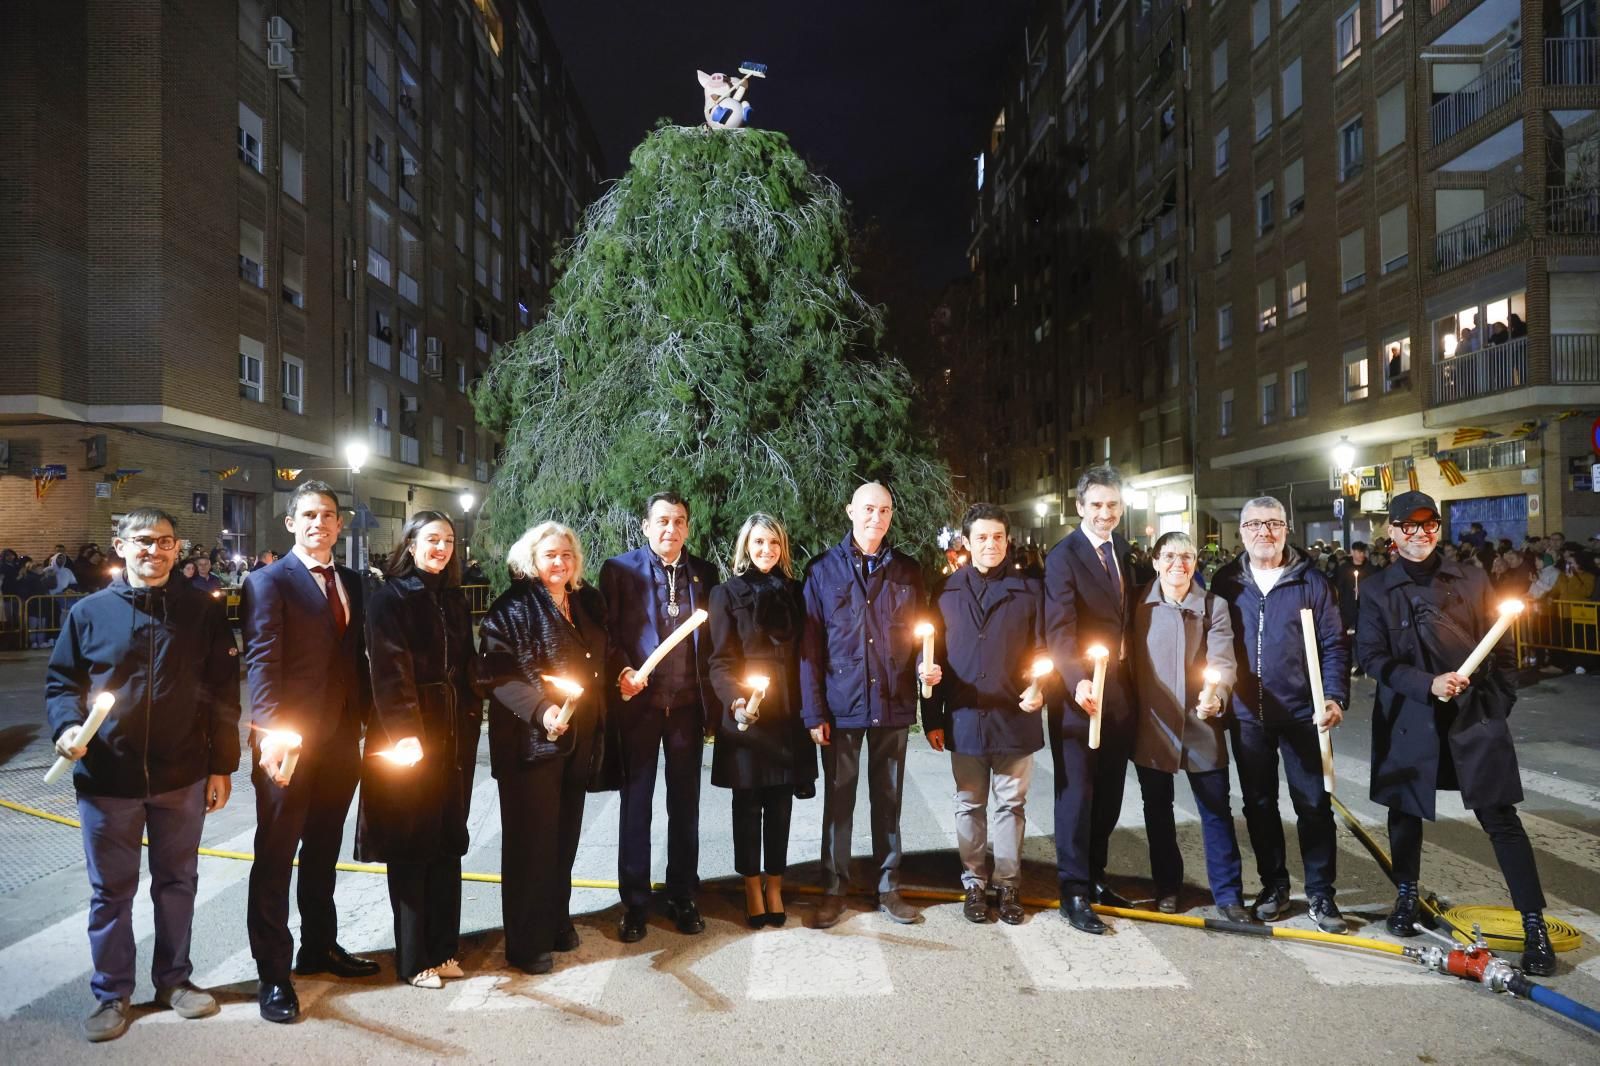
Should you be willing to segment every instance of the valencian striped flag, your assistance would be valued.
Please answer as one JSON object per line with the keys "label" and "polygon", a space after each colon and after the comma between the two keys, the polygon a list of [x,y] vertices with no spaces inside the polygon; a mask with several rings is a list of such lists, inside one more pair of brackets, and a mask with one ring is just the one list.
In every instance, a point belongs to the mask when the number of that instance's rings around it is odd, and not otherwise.
{"label": "valencian striped flag", "polygon": [[1420,491],[1420,483],[1418,474],[1414,464],[1407,467],[1408,482],[1410,491]]}
{"label": "valencian striped flag", "polygon": [[1501,434],[1493,432],[1487,429],[1475,427],[1463,427],[1455,431],[1450,444],[1450,448],[1459,448],[1476,442],[1498,438]]}
{"label": "valencian striped flag", "polygon": [[1378,470],[1381,487],[1386,494],[1393,494],[1394,488],[1394,482],[1392,468],[1392,464],[1387,464],[1379,467]]}
{"label": "valencian striped flag", "polygon": [[1454,487],[1458,487],[1466,483],[1466,479],[1454,461],[1450,459],[1441,458],[1437,460],[1440,473],[1447,483]]}

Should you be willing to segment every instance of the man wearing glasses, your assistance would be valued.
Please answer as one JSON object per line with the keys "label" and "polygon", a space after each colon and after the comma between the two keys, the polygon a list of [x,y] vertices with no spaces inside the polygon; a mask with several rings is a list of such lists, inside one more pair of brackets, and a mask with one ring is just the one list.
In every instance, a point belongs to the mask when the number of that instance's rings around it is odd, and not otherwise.
{"label": "man wearing glasses", "polygon": [[1506,720],[1517,696],[1508,672],[1515,658],[1509,638],[1499,642],[1497,661],[1486,661],[1469,677],[1457,672],[1490,627],[1497,613],[1492,588],[1484,573],[1435,551],[1442,526],[1435,500],[1419,491],[1396,495],[1389,506],[1390,532],[1399,549],[1399,561],[1372,580],[1370,594],[1363,597],[1357,632],[1357,656],[1377,685],[1373,719],[1372,801],[1389,807],[1388,828],[1398,897],[1386,925],[1397,936],[1416,936],[1423,820],[1436,818],[1436,789],[1456,790],[1491,838],[1493,849],[1524,928],[1523,970],[1538,977],[1553,974],[1557,965],[1542,911],[1545,904],[1532,846],[1513,806],[1523,798],[1516,756]]}
{"label": "man wearing glasses", "polygon": [[[1247,826],[1263,887],[1251,909],[1256,919],[1271,922],[1290,916],[1290,896],[1284,833],[1279,814],[1279,759],[1281,755],[1294,809],[1311,916],[1322,931],[1345,933],[1347,925],[1334,901],[1337,851],[1331,797],[1323,788],[1317,714],[1321,710],[1323,730],[1338,726],[1349,697],[1348,654],[1334,589],[1303,552],[1289,544],[1285,507],[1273,497],[1261,497],[1247,502],[1240,514],[1246,551],[1216,573],[1212,589],[1230,603],[1239,675],[1232,697],[1231,741],[1241,784]],[[1314,708],[1300,611],[1312,610],[1325,705]]]}

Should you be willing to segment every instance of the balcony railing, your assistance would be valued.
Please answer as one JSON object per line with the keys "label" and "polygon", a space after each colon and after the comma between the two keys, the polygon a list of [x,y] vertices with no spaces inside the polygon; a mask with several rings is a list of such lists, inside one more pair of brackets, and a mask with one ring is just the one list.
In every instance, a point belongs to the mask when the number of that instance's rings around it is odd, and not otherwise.
{"label": "balcony railing", "polygon": [[385,284],[392,284],[392,266],[390,260],[384,255],[369,246],[367,260],[367,272],[376,279]]}
{"label": "balcony railing", "polygon": [[419,378],[419,363],[417,354],[413,351],[402,348],[400,354],[400,374],[403,379],[412,382],[417,382]]}
{"label": "balcony railing", "polygon": [[400,186],[398,196],[399,205],[402,212],[418,218],[418,205],[414,195],[407,187],[403,178]]}
{"label": "balcony railing", "polygon": [[420,465],[420,444],[417,438],[401,435],[401,461],[409,464]]}
{"label": "balcony railing", "polygon": [[398,273],[398,291],[401,297],[416,306],[421,306],[419,287],[417,280],[403,270]]}
{"label": "balcony railing", "polygon": [[378,105],[386,111],[390,109],[390,97],[389,86],[376,69],[369,65],[366,69],[366,82],[367,92]]}
{"label": "balcony railing", "polygon": [[369,427],[369,441],[372,454],[379,457],[388,458],[392,457],[392,441],[393,435],[387,424],[375,423]]}
{"label": "balcony railing", "polygon": [[1554,234],[1600,234],[1600,186],[1547,186],[1546,197],[1549,231]]}
{"label": "balcony railing", "polygon": [[1446,271],[1508,245],[1525,235],[1523,199],[1519,196],[1507,200],[1436,235],[1434,242],[1436,270]]}
{"label": "balcony railing", "polygon": [[1162,314],[1168,314],[1173,312],[1177,309],[1178,303],[1179,290],[1177,286],[1162,289],[1160,296],[1160,308]]}
{"label": "balcony railing", "polygon": [[396,37],[403,51],[414,61],[420,61],[416,42],[406,26],[402,23],[396,27]]}
{"label": "balcony railing", "polygon": [[1552,379],[1555,384],[1600,384],[1600,334],[1555,334],[1551,336]]}
{"label": "balcony railing", "polygon": [[1600,38],[1547,38],[1545,42],[1546,47],[1545,80],[1547,85],[1589,85],[1600,84]]}
{"label": "balcony railing", "polygon": [[392,349],[390,341],[380,337],[369,334],[368,356],[369,362],[388,370],[392,365]]}
{"label": "balcony railing", "polygon": [[1478,78],[1430,108],[1430,121],[1433,145],[1438,146],[1520,94],[1522,86],[1522,62],[1520,51],[1513,51],[1480,74]]}
{"label": "balcony railing", "polygon": [[368,181],[388,196],[390,190],[390,175],[386,166],[377,160],[369,153],[366,162],[366,170]]}
{"label": "balcony railing", "polygon": [[1434,403],[1448,404],[1528,385],[1527,360],[1527,340],[1525,336],[1472,352],[1459,352],[1452,357],[1444,358],[1434,364]]}

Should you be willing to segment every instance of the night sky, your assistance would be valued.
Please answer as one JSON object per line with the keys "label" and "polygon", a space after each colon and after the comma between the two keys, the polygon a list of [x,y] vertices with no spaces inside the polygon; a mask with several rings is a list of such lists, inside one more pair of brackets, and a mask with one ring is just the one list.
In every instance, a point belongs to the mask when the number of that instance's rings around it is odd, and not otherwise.
{"label": "night sky", "polygon": [[769,77],[751,82],[752,125],[784,131],[811,166],[838,183],[852,206],[856,226],[876,219],[897,260],[911,264],[920,285],[930,288],[964,275],[977,154],[1003,97],[1008,58],[1022,54],[1026,6],[1016,0],[814,0],[790,3],[717,4],[624,0],[596,4],[549,0],[543,8],[605,152],[608,177],[621,177],[631,151],[663,115],[682,125],[701,123],[702,94],[695,69],[734,75],[744,60],[767,64]]}

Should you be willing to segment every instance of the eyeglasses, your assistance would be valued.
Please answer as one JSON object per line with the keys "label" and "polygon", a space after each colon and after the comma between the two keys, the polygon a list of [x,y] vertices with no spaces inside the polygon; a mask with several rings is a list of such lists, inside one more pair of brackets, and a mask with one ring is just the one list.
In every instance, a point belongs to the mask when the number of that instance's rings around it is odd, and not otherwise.
{"label": "eyeglasses", "polygon": [[1438,533],[1442,526],[1442,522],[1436,519],[1421,522],[1405,521],[1398,523],[1397,527],[1401,533],[1407,536],[1413,536],[1420,530],[1430,535]]}
{"label": "eyeglasses", "polygon": [[171,550],[177,546],[177,537],[169,535],[160,537],[138,536],[129,538],[129,542],[145,550],[156,548],[163,551]]}
{"label": "eyeglasses", "polygon": [[1242,528],[1247,531],[1255,533],[1265,530],[1274,534],[1286,530],[1288,523],[1282,520],[1251,520],[1242,523]]}
{"label": "eyeglasses", "polygon": [[1169,566],[1175,563],[1180,563],[1186,566],[1192,566],[1196,563],[1197,557],[1195,553],[1177,553],[1164,551],[1156,557],[1156,562]]}

